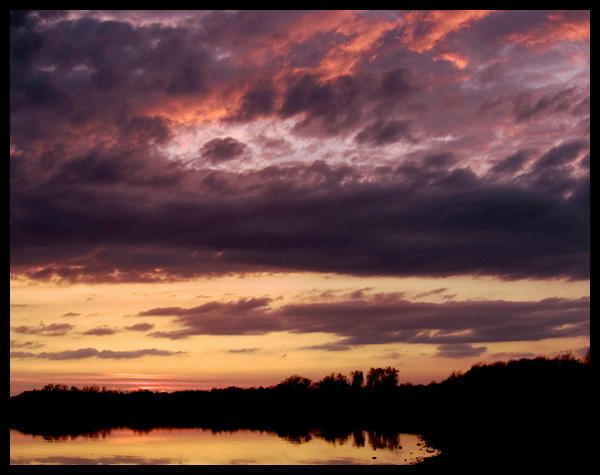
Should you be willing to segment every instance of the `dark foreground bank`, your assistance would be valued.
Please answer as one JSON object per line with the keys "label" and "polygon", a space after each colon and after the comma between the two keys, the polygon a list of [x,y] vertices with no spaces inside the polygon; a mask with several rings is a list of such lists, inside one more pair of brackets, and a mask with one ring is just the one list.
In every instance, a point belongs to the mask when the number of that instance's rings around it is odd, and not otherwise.
{"label": "dark foreground bank", "polygon": [[273,387],[244,389],[234,387],[204,391],[178,391],[170,393],[143,391],[126,392],[50,385],[41,390],[28,391],[10,398],[9,413],[10,429],[51,437],[82,434],[119,427],[143,430],[155,427],[205,427],[222,430],[243,428],[274,431],[283,436],[299,441],[312,430],[318,430],[335,440],[364,429],[380,433],[411,432],[423,434],[429,445],[442,450],[443,455],[424,461],[422,468],[478,466],[489,469],[495,466],[574,468],[589,466],[592,451],[591,366],[569,356],[555,359],[538,358],[474,366],[464,374],[453,374],[441,383],[426,385],[397,385],[397,370],[390,368],[373,368],[363,385],[362,374],[354,373],[351,381],[340,375],[331,375],[316,383],[296,375]]}

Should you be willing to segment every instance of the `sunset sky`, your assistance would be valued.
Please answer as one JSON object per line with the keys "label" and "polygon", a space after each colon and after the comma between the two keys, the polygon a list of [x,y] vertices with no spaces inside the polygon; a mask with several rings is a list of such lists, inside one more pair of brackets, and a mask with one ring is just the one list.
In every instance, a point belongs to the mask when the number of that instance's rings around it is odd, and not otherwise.
{"label": "sunset sky", "polygon": [[330,373],[394,365],[402,382],[429,383],[477,363],[571,352],[581,357],[590,344],[590,11],[493,11],[10,11],[10,289],[11,394],[53,383],[162,390],[271,385],[295,373],[317,380]]}

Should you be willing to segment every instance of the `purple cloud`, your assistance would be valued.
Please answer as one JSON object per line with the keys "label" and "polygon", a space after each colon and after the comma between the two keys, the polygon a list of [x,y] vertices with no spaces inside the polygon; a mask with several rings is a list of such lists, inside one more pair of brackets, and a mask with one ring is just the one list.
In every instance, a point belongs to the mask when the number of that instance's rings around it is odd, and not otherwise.
{"label": "purple cloud", "polygon": [[132,331],[138,331],[142,332],[152,330],[150,329],[154,328],[154,324],[148,323],[139,323],[129,326],[124,326],[125,330]]}
{"label": "purple cloud", "polygon": [[254,298],[252,299],[241,299],[236,302],[223,303],[219,302],[211,302],[200,306],[187,309],[175,307],[157,308],[146,311],[140,312],[138,316],[175,316],[174,322],[183,329],[164,332],[151,332],[150,336],[174,339],[180,339],[195,335],[209,334],[214,335],[259,335],[282,329],[281,321],[271,316],[268,306],[271,300],[267,298]]}
{"label": "purple cloud", "polygon": [[181,351],[160,350],[155,348],[125,351],[99,350],[92,348],[84,348],[76,350],[69,350],[57,352],[44,352],[35,354],[28,352],[11,352],[10,358],[34,358],[60,361],[61,360],[76,360],[95,357],[102,359],[127,359],[140,358],[146,356],[168,356],[184,354],[187,352]]}
{"label": "purple cloud", "polygon": [[24,334],[32,334],[44,336],[63,336],[74,328],[74,325],[69,324],[65,323],[61,324],[52,323],[54,324],[44,325],[42,321],[38,327],[23,325],[10,328],[14,332]]}
{"label": "purple cloud", "polygon": [[201,157],[208,162],[215,164],[235,159],[245,153],[246,145],[232,137],[227,137],[225,138],[214,138],[203,145],[200,150]]}
{"label": "purple cloud", "polygon": [[331,351],[342,351],[358,345],[393,343],[425,343],[438,345],[439,356],[454,357],[479,354],[485,351],[485,347],[472,344],[488,342],[527,341],[590,335],[589,308],[589,298],[571,299],[552,298],[534,302],[486,301],[446,301],[442,303],[411,302],[396,294],[379,294],[368,298],[319,303],[285,305],[276,309],[269,308],[269,299],[246,299],[227,303],[213,302],[187,309],[171,307],[140,312],[140,316],[176,317],[172,321],[179,329],[166,332],[153,332],[151,336],[175,339],[187,338],[196,335],[236,335],[263,334],[275,331],[286,331],[294,333],[326,333],[343,338],[333,343],[306,347]]}
{"label": "purple cloud", "polygon": [[[466,169],[444,170],[407,165],[399,166],[385,184],[363,183],[350,167],[331,167],[317,161],[310,166],[270,167],[269,173],[251,172],[242,177],[225,172],[206,175],[197,191],[198,200],[171,199],[163,201],[155,189],[142,191],[136,200],[77,184],[71,186],[71,194],[58,201],[51,197],[60,191],[53,185],[36,189],[35,208],[23,205],[32,199],[23,188],[14,188],[11,255],[13,272],[22,272],[34,279],[58,277],[68,280],[151,280],[164,277],[153,273],[158,268],[172,278],[187,278],[203,274],[268,270],[302,270],[346,273],[358,275],[441,276],[463,274],[499,275],[508,278],[543,278],[563,276],[578,279],[589,277],[589,175],[578,179],[562,173],[543,178],[538,174],[521,177],[521,184],[489,184]],[[55,244],[40,248],[41,237],[51,235]],[[81,204],[95,202],[95,214]],[[37,249],[35,257],[28,252],[32,245]],[[29,267],[34,257],[38,267]]]}
{"label": "purple cloud", "polygon": [[589,150],[590,146],[589,11],[549,11],[445,12],[261,11],[156,13],[11,11],[10,32],[10,255],[12,276],[73,282],[157,281],[259,271],[307,271],[362,275],[426,276],[491,275],[506,278],[590,278]]}
{"label": "purple cloud", "polygon": [[469,357],[478,356],[485,352],[487,349],[485,346],[475,347],[470,344],[464,343],[457,343],[455,344],[443,344],[438,346],[437,349],[436,357],[449,358],[462,358]]}
{"label": "purple cloud", "polygon": [[24,341],[10,340],[10,348],[27,348],[34,349],[39,348],[44,346],[44,344],[42,343],[37,342],[33,341]]}
{"label": "purple cloud", "polygon": [[119,332],[119,330],[106,327],[107,326],[101,326],[103,327],[99,327],[82,332],[83,335],[102,336],[114,335],[114,334]]}

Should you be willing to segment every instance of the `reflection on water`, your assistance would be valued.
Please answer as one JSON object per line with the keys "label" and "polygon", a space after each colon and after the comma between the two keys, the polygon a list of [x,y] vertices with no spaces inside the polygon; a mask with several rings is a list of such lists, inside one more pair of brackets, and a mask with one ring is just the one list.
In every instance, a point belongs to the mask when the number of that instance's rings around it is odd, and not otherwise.
{"label": "reflection on water", "polygon": [[347,433],[319,430],[295,434],[250,430],[219,431],[201,428],[160,428],[144,431],[120,428],[85,434],[54,437],[26,434],[14,430],[10,430],[10,464],[68,464],[91,465],[118,464],[186,464],[220,464],[224,465],[237,464],[415,464],[428,457],[439,455],[439,451],[427,445],[421,436],[413,434],[367,431],[358,431]]}

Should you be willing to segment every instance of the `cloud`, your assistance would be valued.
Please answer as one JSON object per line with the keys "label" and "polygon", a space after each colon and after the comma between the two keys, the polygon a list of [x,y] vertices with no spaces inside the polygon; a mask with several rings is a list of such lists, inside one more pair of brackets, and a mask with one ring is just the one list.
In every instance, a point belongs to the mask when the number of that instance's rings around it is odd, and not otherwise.
{"label": "cloud", "polygon": [[[439,276],[469,274],[498,275],[507,278],[589,277],[589,201],[586,197],[590,176],[576,177],[561,173],[541,181],[540,174],[522,176],[520,183],[490,184],[465,168],[448,169],[407,164],[399,166],[385,183],[364,181],[354,168],[315,162],[309,165],[281,166],[240,174],[226,172],[204,175],[197,187],[186,190],[165,183],[169,198],[164,200],[159,188],[133,187],[136,199],[116,182],[107,188],[61,179],[58,183],[39,186],[33,195],[24,187],[11,187],[11,269],[35,279],[144,280],[191,277],[203,274],[268,270],[302,270],[346,273],[357,275]],[[94,213],[83,203],[94,203]],[[66,186],[71,192],[60,195]]]}
{"label": "cloud", "polygon": [[174,323],[182,328],[178,330],[155,332],[149,333],[150,336],[174,339],[180,339],[195,335],[260,335],[279,330],[281,326],[281,322],[270,316],[270,312],[267,306],[272,301],[267,298],[254,298],[250,299],[241,299],[236,302],[211,302],[200,306],[187,309],[177,307],[157,308],[146,311],[140,312],[138,316],[176,316]]}
{"label": "cloud", "polygon": [[506,174],[510,176],[514,174],[522,168],[522,167],[529,158],[530,152],[522,150],[510,156],[500,160],[497,162],[490,168],[489,173],[495,175],[502,174]]}
{"label": "cloud", "polygon": [[74,325],[69,324],[65,323],[61,324],[52,323],[54,324],[44,325],[42,321],[39,326],[36,327],[24,325],[15,327],[10,327],[13,332],[24,334],[32,334],[44,336],[63,336],[73,329]]}
{"label": "cloud", "polygon": [[31,349],[38,348],[44,346],[44,344],[38,342],[32,341],[22,341],[10,340],[10,348],[33,348]]}
{"label": "cloud", "polygon": [[32,358],[36,357],[36,354],[29,352],[15,351],[11,351],[10,353],[10,357],[11,359],[15,358]]}
{"label": "cloud", "polygon": [[140,358],[146,356],[169,356],[183,354],[187,352],[181,351],[160,350],[155,348],[125,351],[102,350],[100,351],[94,348],[83,348],[76,350],[70,350],[58,352],[44,352],[36,354],[28,352],[11,352],[10,358],[33,358],[53,360],[76,360],[94,357],[101,359],[129,359]]}
{"label": "cloud", "polygon": [[244,154],[247,147],[246,145],[232,137],[228,137],[224,138],[215,138],[204,144],[200,150],[200,153],[203,159],[214,164],[232,160]]}
{"label": "cloud", "polygon": [[332,351],[334,352],[343,351],[347,351],[352,349],[352,345],[336,343],[332,342],[333,343],[328,343],[317,345],[313,345],[302,347],[299,349],[316,350]]}
{"label": "cloud", "polygon": [[467,354],[474,355],[485,351],[485,347],[472,345],[487,342],[528,341],[589,335],[590,327],[589,317],[590,307],[589,298],[573,299],[547,299],[535,302],[485,301],[446,301],[442,303],[413,302],[403,299],[401,294],[377,294],[367,298],[304,304],[289,304],[275,309],[269,308],[269,299],[245,299],[227,303],[213,302],[189,309],[179,308],[152,309],[138,314],[142,316],[176,316],[172,323],[179,329],[165,332],[154,332],[151,336],[175,339],[185,338],[195,335],[211,335],[220,334],[235,335],[264,334],[276,331],[285,331],[295,333],[327,333],[341,338],[334,342],[303,348],[333,351],[344,351],[354,346],[389,343],[418,343],[438,345],[439,356],[460,357]]}
{"label": "cloud", "polygon": [[408,121],[403,121],[393,120],[386,122],[379,120],[364,129],[356,135],[355,139],[357,143],[366,143],[378,146],[396,142],[402,139],[410,138]]}
{"label": "cloud", "polygon": [[296,333],[317,332],[331,333],[344,338],[336,343],[343,345],[356,345],[390,343],[470,344],[471,343],[506,341],[535,341],[543,339],[585,335],[589,334],[589,299],[578,300],[560,299],[548,299],[536,302],[478,301],[431,303],[412,302],[400,299],[384,303],[372,301],[290,305],[281,308],[280,312],[288,330]]}
{"label": "cloud", "polygon": [[260,350],[260,348],[241,348],[239,349],[233,349],[225,350],[229,353],[236,354],[245,354],[254,353]]}
{"label": "cloud", "polygon": [[57,360],[75,360],[89,358],[98,356],[99,351],[93,348],[84,348],[76,350],[70,350],[58,352],[43,352],[32,356],[40,359]]}
{"label": "cloud", "polygon": [[277,91],[273,84],[267,83],[259,83],[255,85],[252,85],[250,90],[245,93],[241,101],[241,107],[237,114],[230,118],[230,120],[244,122],[249,121],[258,117],[270,115],[275,109],[275,102],[277,95]]}
{"label": "cloud", "polygon": [[574,89],[565,89],[551,95],[545,95],[536,99],[533,93],[526,92],[521,94],[516,98],[515,103],[514,113],[518,121],[523,121],[530,120],[539,114],[546,114],[550,112],[558,112],[570,110],[574,101],[574,96],[578,92]]}
{"label": "cloud", "polygon": [[170,356],[174,355],[185,354],[185,351],[177,351],[161,350],[154,348],[146,349],[126,351],[121,351],[103,350],[98,353],[97,357],[101,359],[128,359],[139,358],[145,356]]}
{"label": "cloud", "polygon": [[279,111],[281,118],[288,118],[302,114],[302,120],[295,126],[298,131],[306,130],[313,126],[315,131],[319,130],[324,135],[331,135],[350,128],[356,125],[358,121],[360,107],[363,100],[363,92],[361,81],[351,76],[343,76],[324,82],[314,75],[308,74],[292,78],[284,95],[283,103]]}
{"label": "cloud", "polygon": [[92,329],[91,329],[81,333],[84,335],[102,336],[113,335],[119,332],[119,330],[106,327],[107,326],[103,326]]}
{"label": "cloud", "polygon": [[148,331],[154,328],[154,324],[148,323],[142,322],[144,323],[139,323],[129,326],[125,326],[124,328],[129,331],[142,331],[140,332]]}
{"label": "cloud", "polygon": [[579,140],[579,141],[564,143],[551,149],[542,156],[539,159],[534,166],[536,170],[560,166],[571,162],[577,158],[581,151],[585,149],[587,143],[584,141]]}
{"label": "cloud", "polygon": [[422,292],[415,294],[413,298],[419,298],[426,297],[439,294],[447,291],[448,290],[447,286],[442,288],[434,289],[430,291],[429,291]]}
{"label": "cloud", "polygon": [[460,343],[458,344],[443,344],[438,346],[437,349],[436,357],[449,358],[461,358],[478,356],[485,352],[488,349],[484,346],[478,347],[474,347],[470,344]]}
{"label": "cloud", "polygon": [[589,278],[589,22],[589,11],[401,11],[397,12],[323,11],[231,11],[167,13],[163,19],[150,12],[32,12],[10,12],[10,242],[11,276],[46,281],[90,282],[165,281],[208,275],[278,270],[405,276],[492,275],[504,278]]}

